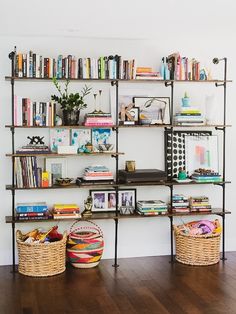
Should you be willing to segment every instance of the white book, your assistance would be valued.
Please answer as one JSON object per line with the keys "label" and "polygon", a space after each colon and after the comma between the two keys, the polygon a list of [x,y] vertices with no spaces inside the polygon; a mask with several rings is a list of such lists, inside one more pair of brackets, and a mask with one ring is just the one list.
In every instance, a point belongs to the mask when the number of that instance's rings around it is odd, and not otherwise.
{"label": "white book", "polygon": [[22,97],[18,96],[17,97],[17,124],[18,126],[22,126],[23,125],[22,116]]}
{"label": "white book", "polygon": [[40,57],[37,53],[36,56],[36,78],[40,78]]}

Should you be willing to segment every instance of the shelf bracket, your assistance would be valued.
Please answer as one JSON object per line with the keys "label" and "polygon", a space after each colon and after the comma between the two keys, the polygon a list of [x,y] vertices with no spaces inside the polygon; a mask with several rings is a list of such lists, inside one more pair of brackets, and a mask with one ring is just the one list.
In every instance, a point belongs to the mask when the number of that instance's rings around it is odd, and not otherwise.
{"label": "shelf bracket", "polygon": [[165,83],[165,87],[173,86],[173,81],[165,81],[164,85]]}
{"label": "shelf bracket", "polygon": [[118,86],[118,80],[112,80],[111,82],[111,86]]}
{"label": "shelf bracket", "polygon": [[224,131],[225,129],[225,127],[215,127],[215,130],[220,131]]}
{"label": "shelf bracket", "polygon": [[217,83],[216,81],[215,85],[216,87],[220,87],[225,86],[226,83]]}

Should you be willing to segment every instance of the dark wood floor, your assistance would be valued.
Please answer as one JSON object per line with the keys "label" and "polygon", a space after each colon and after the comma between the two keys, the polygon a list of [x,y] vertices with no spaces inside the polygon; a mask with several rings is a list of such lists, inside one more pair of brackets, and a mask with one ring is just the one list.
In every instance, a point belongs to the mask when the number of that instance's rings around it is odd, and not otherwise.
{"label": "dark wood floor", "polygon": [[186,266],[178,263],[170,264],[169,257],[151,257],[123,259],[119,260],[120,268],[113,269],[111,260],[103,260],[97,268],[89,269],[76,269],[69,267],[65,273],[57,276],[45,278],[34,278],[11,273],[11,268],[7,266],[0,267],[0,314],[48,314],[53,313],[58,314],[97,313],[142,313],[153,314],[172,313],[176,314],[189,313],[193,314],[202,313],[236,313],[236,252],[227,254],[228,260],[212,266],[200,267]]}

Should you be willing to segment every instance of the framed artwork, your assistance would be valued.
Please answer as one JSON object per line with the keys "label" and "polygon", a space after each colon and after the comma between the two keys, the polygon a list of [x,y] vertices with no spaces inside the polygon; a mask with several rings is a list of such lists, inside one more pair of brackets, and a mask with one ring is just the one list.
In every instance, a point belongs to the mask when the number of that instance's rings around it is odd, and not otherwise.
{"label": "framed artwork", "polygon": [[92,144],[95,149],[99,149],[99,145],[110,144],[111,129],[94,128],[93,130],[92,128]]}
{"label": "framed artwork", "polygon": [[144,122],[146,124],[170,124],[170,98],[168,97],[135,97],[134,96],[133,101],[135,103],[135,107],[139,107],[139,117],[140,123]]}
{"label": "framed artwork", "polygon": [[[113,190],[90,190],[90,195],[92,196],[93,200],[93,204],[92,211],[95,212],[100,212],[115,211],[116,209],[116,192]],[[119,210],[122,206],[123,210],[125,208],[133,209],[134,210],[136,206],[136,189],[127,189],[123,190],[119,190],[118,193],[118,204]]]}
{"label": "framed artwork", "polygon": [[[173,137],[172,139],[172,134],[170,130],[166,130],[165,133],[165,162],[166,160],[165,171],[166,169],[168,179],[171,179],[172,173],[174,178],[177,178],[178,174],[179,171],[182,170],[187,171],[186,166],[186,148],[185,137],[190,135],[191,136],[209,136],[213,133],[210,131],[173,131]],[[171,159],[171,147],[173,147],[172,154],[173,154]]]}
{"label": "framed artwork", "polygon": [[205,169],[212,170],[215,172],[219,172],[218,149],[218,135],[200,136],[186,135],[185,138],[185,143],[186,165],[186,170],[189,175],[192,175],[196,169],[202,168]]}
{"label": "framed artwork", "polygon": [[57,147],[60,146],[69,146],[70,144],[70,131],[69,129],[57,128],[54,128],[50,129],[50,147],[51,151],[57,153]]}
{"label": "framed artwork", "polygon": [[57,178],[66,178],[67,176],[67,159],[65,158],[45,158],[45,170],[51,173],[52,177],[52,184],[55,184]]}
{"label": "framed artwork", "polygon": [[71,129],[71,144],[72,146],[76,146],[78,150],[83,150],[84,146],[88,143],[91,142],[91,129]]}

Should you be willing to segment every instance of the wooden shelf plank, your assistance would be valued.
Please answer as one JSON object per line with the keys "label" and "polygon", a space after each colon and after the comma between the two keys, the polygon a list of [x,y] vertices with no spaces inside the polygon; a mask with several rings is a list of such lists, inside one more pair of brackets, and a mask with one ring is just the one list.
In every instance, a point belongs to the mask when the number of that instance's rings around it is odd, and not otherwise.
{"label": "wooden shelf plank", "polygon": [[78,185],[74,183],[71,184],[67,186],[54,185],[50,187],[36,187],[32,188],[28,187],[22,188],[12,187],[12,185],[6,185],[6,190],[40,190],[63,189],[84,188],[95,189],[99,188],[104,189],[113,187],[113,188],[117,187],[136,186],[163,186],[184,185],[204,185],[208,184],[215,185],[229,184],[232,182],[230,181],[224,181],[216,183],[217,182],[200,182],[202,183],[196,182],[191,182],[179,183],[175,181],[171,182],[165,182],[162,181],[158,182],[154,182],[132,183],[122,183],[116,184],[115,182],[109,183],[100,183],[102,184],[97,183],[93,183],[89,184],[89,183]]}
{"label": "wooden shelf plank", "polygon": [[27,129],[31,128],[36,129],[55,129],[53,128],[60,129],[92,129],[96,128],[107,129],[111,129],[115,127],[116,127],[116,125],[108,126],[85,126],[81,125],[69,126],[19,126],[7,125],[4,127],[9,128],[13,128],[11,127],[18,128]]}
{"label": "wooden shelf plank", "polygon": [[121,125],[115,126],[117,125],[107,126],[84,126],[80,125],[76,126],[19,126],[7,125],[4,127],[9,128],[13,128],[11,127],[22,129],[31,129],[29,128],[36,129],[52,129],[56,128],[56,129],[60,128],[65,129],[63,128],[72,129],[90,129],[99,128],[103,129],[122,128],[171,128],[169,127],[178,128],[221,128],[232,127],[232,125],[211,124],[197,125],[196,124],[190,125],[143,125],[139,124],[141,125]]}
{"label": "wooden shelf plank", "polygon": [[[68,80],[72,81],[85,82],[83,81],[100,82],[112,82],[117,81],[122,82],[143,83],[153,82],[158,83],[167,83],[171,82],[178,83],[222,83],[227,82],[225,83],[230,83],[233,81],[231,80],[220,80],[216,79],[208,80],[170,80],[144,79],[94,79],[91,78],[87,79],[83,79],[71,78]],[[9,80],[13,79],[19,81],[52,81],[52,78],[29,78],[21,77],[23,78],[9,76],[5,76],[5,80],[9,81]],[[58,78],[57,80],[61,81],[65,81],[67,79],[63,78],[63,79]]]}
{"label": "wooden shelf plank", "polygon": [[119,153],[113,152],[95,152],[91,153],[87,153],[71,154],[66,154],[48,153],[32,153],[28,154],[26,153],[6,154],[6,157],[28,157],[32,156],[45,157],[78,157],[83,156],[100,155],[109,155],[107,156],[115,155],[113,156],[120,155],[124,155],[124,153],[120,152]]}
{"label": "wooden shelf plank", "polygon": [[145,218],[159,218],[168,217],[189,216],[196,216],[217,215],[222,215],[231,214],[231,212],[227,210],[224,213],[223,210],[219,208],[215,208],[210,212],[201,212],[179,213],[170,213],[170,212],[163,214],[147,216],[136,213],[128,215],[122,215],[118,214],[117,217],[115,212],[107,212],[93,213],[91,217],[87,219],[83,218],[79,218],[75,219],[76,218],[66,219],[56,219],[50,218],[50,219],[22,220],[13,220],[13,216],[6,216],[5,218],[5,222],[8,223],[27,223],[48,222],[52,222],[56,223],[58,221],[62,221],[83,220],[101,220],[114,219]]}

